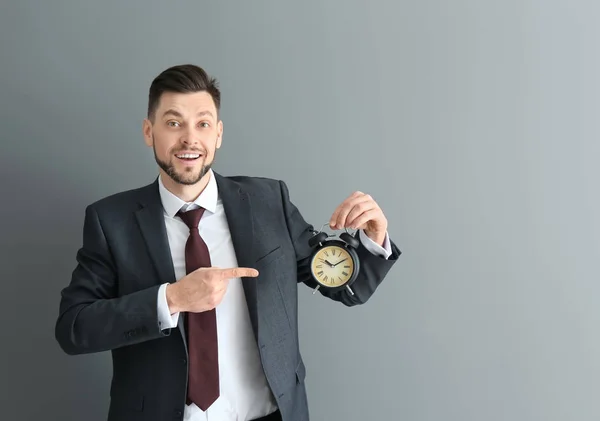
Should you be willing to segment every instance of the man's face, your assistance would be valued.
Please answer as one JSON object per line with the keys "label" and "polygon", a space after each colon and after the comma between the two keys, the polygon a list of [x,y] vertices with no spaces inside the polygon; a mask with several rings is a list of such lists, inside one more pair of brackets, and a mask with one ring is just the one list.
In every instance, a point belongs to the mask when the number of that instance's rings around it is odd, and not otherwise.
{"label": "man's face", "polygon": [[153,148],[156,162],[163,171],[177,183],[188,185],[197,183],[206,173],[214,161],[216,150],[221,147],[222,122],[218,121],[217,110],[211,96],[207,92],[185,93],[164,92],[161,97],[155,115],[153,124],[149,119],[144,120],[144,136],[146,144]]}

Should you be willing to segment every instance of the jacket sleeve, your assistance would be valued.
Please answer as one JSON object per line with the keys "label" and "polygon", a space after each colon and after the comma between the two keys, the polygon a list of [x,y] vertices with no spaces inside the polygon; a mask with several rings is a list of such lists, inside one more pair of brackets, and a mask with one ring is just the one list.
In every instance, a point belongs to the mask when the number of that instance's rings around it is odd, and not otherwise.
{"label": "jacket sleeve", "polygon": [[160,285],[122,296],[117,293],[118,280],[109,248],[96,210],[91,205],[86,208],[83,233],[83,243],[76,256],[77,262],[69,284],[61,292],[58,318],[55,327],[55,337],[63,351],[71,355],[105,351],[165,336],[169,331],[162,331],[158,322],[157,299]]}
{"label": "jacket sleeve", "polygon": [[[352,306],[366,303],[381,283],[402,253],[391,239],[389,240],[392,253],[388,258],[371,252],[364,245],[360,240],[357,251],[360,261],[360,271],[356,280],[352,285],[353,295],[346,289],[339,290],[334,292],[320,287],[319,292],[324,296],[348,306]],[[313,249],[308,245],[308,241],[314,234],[314,227],[306,222],[295,205],[290,201],[288,189],[284,181],[279,181],[284,212],[290,237],[293,243],[296,253],[298,265],[298,281],[314,289],[317,285],[310,273],[310,260]]]}

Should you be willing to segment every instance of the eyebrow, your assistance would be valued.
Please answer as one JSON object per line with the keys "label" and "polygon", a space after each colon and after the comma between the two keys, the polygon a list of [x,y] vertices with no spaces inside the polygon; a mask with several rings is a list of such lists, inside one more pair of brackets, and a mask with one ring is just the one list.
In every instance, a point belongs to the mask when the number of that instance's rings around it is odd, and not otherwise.
{"label": "eyebrow", "polygon": [[[172,115],[176,117],[183,118],[183,115],[177,111],[173,109],[168,109],[163,115],[163,117],[168,115]],[[195,116],[199,117],[207,115],[214,117],[212,113],[210,111],[206,110],[207,111],[201,111]]]}

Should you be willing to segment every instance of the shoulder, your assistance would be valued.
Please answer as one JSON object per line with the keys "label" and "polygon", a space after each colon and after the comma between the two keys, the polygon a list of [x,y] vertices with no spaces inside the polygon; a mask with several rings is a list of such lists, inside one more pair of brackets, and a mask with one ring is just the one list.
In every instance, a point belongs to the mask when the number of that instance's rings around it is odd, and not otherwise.
{"label": "shoulder", "polygon": [[225,183],[229,186],[237,189],[254,196],[281,196],[283,191],[287,192],[287,187],[284,181],[279,179],[269,177],[261,176],[235,175],[225,176],[217,175],[218,179],[220,179],[221,183]]}
{"label": "shoulder", "polygon": [[86,211],[88,212],[93,210],[98,214],[122,214],[133,211],[138,210],[143,202],[154,196],[159,196],[157,180],[145,186],[140,187],[117,192],[101,198],[89,204]]}

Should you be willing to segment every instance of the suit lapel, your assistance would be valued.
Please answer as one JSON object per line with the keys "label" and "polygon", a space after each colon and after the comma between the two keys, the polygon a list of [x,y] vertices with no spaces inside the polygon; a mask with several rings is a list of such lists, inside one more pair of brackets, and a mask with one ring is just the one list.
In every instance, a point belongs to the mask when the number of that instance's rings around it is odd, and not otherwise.
{"label": "suit lapel", "polygon": [[[255,261],[255,257],[253,251],[254,225],[254,219],[252,213],[252,206],[249,195],[237,183],[214,172],[228,224],[239,267],[254,267]],[[258,337],[257,295],[256,278],[242,278],[242,282],[247,302],[250,318],[255,335]]]}
{"label": "suit lapel", "polygon": [[160,199],[157,182],[151,185],[152,190],[147,191],[141,202],[142,208],[136,212],[136,217],[142,234],[160,280],[166,282],[174,282],[175,278],[173,265],[170,256],[170,252],[164,219],[163,208]]}
{"label": "suit lapel", "polygon": [[[164,212],[158,189],[158,179],[144,190],[140,202],[141,207],[136,213],[136,217],[143,237],[161,283],[167,282],[172,283],[176,281],[174,269],[170,251],[164,218]],[[178,321],[178,326],[187,349],[186,337],[184,326],[184,315],[181,314]]]}

